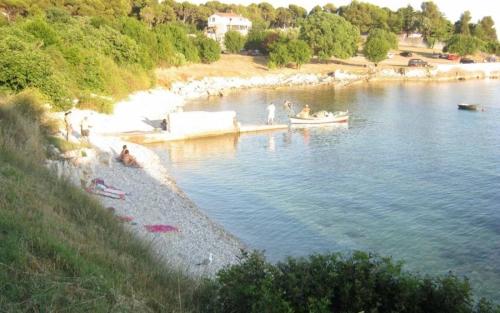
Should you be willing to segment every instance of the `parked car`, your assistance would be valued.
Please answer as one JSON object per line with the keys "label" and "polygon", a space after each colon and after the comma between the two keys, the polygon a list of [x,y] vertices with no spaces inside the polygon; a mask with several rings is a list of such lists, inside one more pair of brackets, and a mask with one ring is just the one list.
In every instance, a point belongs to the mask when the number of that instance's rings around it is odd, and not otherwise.
{"label": "parked car", "polygon": [[490,62],[488,63],[495,62],[497,61],[496,57],[492,55],[493,56],[489,56],[485,58],[484,62]]}
{"label": "parked car", "polygon": [[430,56],[433,58],[438,59],[442,58],[442,53],[439,53],[435,52]]}
{"label": "parked car", "polygon": [[472,59],[468,58],[461,58],[460,61],[460,63],[465,64],[471,64],[476,62]]}
{"label": "parked car", "polygon": [[262,52],[260,50],[256,49],[254,50],[249,50],[249,51],[248,55],[255,56],[261,56],[262,54]]}
{"label": "parked car", "polygon": [[425,61],[421,59],[410,59],[408,63],[408,66],[411,67],[424,67],[428,66],[428,63]]}
{"label": "parked car", "polygon": [[449,55],[447,54],[440,54],[440,58],[443,59],[448,59]]}
{"label": "parked car", "polygon": [[413,55],[413,53],[409,51],[404,51],[400,53],[401,56],[406,57],[412,57]]}
{"label": "parked car", "polygon": [[460,56],[455,54],[448,54],[448,60],[453,60],[451,61],[458,60],[460,59]]}

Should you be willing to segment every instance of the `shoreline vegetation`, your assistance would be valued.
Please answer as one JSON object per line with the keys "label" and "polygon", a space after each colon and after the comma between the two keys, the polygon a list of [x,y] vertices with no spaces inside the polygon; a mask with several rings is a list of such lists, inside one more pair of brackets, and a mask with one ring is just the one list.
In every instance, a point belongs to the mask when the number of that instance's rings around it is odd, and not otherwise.
{"label": "shoreline vegetation", "polygon": [[[492,22],[486,18],[473,25],[465,16],[454,28],[433,3],[425,1],[420,12],[410,7],[392,11],[358,1],[337,9],[329,4],[309,12],[298,6],[276,9],[267,3],[242,6],[227,5],[214,1],[199,6],[171,1],[75,1],[62,6],[36,1],[8,1],[0,4],[0,189],[0,310],[8,312],[28,311],[117,312],[452,312],[499,313],[500,308],[483,299],[476,302],[467,280],[453,275],[425,277],[405,272],[399,262],[363,252],[345,256],[334,254],[287,260],[270,265],[260,253],[246,251],[245,245],[207,217],[175,184],[155,153],[146,147],[121,140],[119,134],[134,131],[154,131],[167,113],[178,109],[189,98],[223,95],[233,89],[330,84],[343,87],[358,82],[388,80],[441,80],[500,77],[499,63],[460,65],[444,61],[432,68],[408,69],[400,57],[382,62],[379,55],[365,55],[373,64],[356,55],[362,35],[380,26],[385,32],[408,33],[422,31],[426,42],[446,41],[450,52],[481,57],[480,51],[498,54],[499,48]],[[221,55],[220,46],[203,35],[207,17],[215,11],[234,11],[252,19],[255,28],[243,42],[248,50],[259,50],[267,56]],[[348,36],[331,46],[322,47],[311,31],[319,20],[348,31]],[[116,159],[125,143],[142,168],[123,167]],[[370,50],[386,56],[393,44],[388,45],[373,34]],[[64,110],[73,110],[68,120],[73,129],[68,142],[64,138]],[[77,130],[86,116],[91,127],[89,138],[82,138]],[[369,20],[360,21],[355,17],[358,11],[372,13]],[[94,189],[97,180],[107,192],[120,198],[102,197],[104,191]],[[339,43],[348,43],[349,51],[339,50]],[[313,63],[306,63],[312,54],[318,56]],[[323,28],[324,36],[338,36]],[[427,56],[431,50],[418,50]],[[254,69],[242,75],[245,67]],[[156,85],[170,87],[150,89]]]}

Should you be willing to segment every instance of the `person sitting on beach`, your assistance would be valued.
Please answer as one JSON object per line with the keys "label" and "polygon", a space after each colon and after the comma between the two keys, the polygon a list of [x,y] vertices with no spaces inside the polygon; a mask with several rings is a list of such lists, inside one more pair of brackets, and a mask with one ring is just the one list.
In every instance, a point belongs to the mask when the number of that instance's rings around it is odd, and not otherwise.
{"label": "person sitting on beach", "polygon": [[81,129],[81,136],[87,140],[90,132],[89,130],[90,126],[88,121],[88,117],[86,115],[83,120],[82,120],[80,125]]}
{"label": "person sitting on beach", "polygon": [[165,119],[163,119],[161,123],[161,128],[163,131],[167,131],[167,120]]}
{"label": "person sitting on beach", "polygon": [[128,149],[127,148],[124,152],[123,156],[122,161],[124,164],[124,165],[134,167],[141,167],[140,165],[135,158],[131,155],[130,154]]}
{"label": "person sitting on beach", "polygon": [[119,156],[119,160],[122,161],[123,161],[123,158],[125,154],[126,149],[127,151],[127,146],[125,145],[123,145],[122,150]]}
{"label": "person sitting on beach", "polygon": [[308,118],[310,115],[310,109],[308,105],[306,104],[304,108],[297,114],[297,117],[304,118]]}

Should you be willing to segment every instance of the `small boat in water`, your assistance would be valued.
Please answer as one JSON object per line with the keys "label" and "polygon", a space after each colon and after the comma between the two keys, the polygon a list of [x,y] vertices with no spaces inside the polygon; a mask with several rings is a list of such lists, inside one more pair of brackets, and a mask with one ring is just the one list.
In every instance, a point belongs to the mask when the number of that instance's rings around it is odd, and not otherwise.
{"label": "small boat in water", "polygon": [[301,125],[316,125],[327,124],[340,123],[344,123],[348,122],[349,116],[348,111],[341,111],[333,112],[320,111],[311,116],[307,117],[300,117],[298,116],[290,117],[290,123],[294,125],[300,124]]}
{"label": "small boat in water", "polygon": [[478,109],[478,105],[474,104],[469,104],[461,103],[463,104],[458,104],[458,108],[459,110],[463,110],[476,111]]}

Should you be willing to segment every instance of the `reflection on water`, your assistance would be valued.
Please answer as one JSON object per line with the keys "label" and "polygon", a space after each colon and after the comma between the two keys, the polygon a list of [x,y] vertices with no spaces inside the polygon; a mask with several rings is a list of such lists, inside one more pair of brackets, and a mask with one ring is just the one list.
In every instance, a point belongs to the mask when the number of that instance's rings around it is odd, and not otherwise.
{"label": "reflection on water", "polygon": [[[327,88],[262,90],[246,91],[202,104],[194,103],[186,108],[212,110],[233,109],[249,124],[265,120],[265,107],[268,102],[289,99],[296,103],[309,103],[314,111],[321,110],[335,111],[348,109],[353,114],[347,128],[307,128],[186,142],[172,143],[157,150],[182,188],[209,215],[253,248],[264,249],[271,260],[276,261],[288,255],[306,255],[314,252],[367,250],[405,260],[407,268],[425,273],[444,274],[451,270],[461,275],[467,275],[478,293],[500,301],[500,170],[500,81],[480,81],[474,82],[431,84],[362,85],[341,90]],[[487,112],[464,112],[456,109],[459,102],[482,103]],[[277,107],[277,117],[285,121],[287,112]]]}
{"label": "reflection on water", "polygon": [[175,141],[150,145],[154,148],[159,149],[168,148],[169,158],[172,162],[180,164],[191,161],[200,159],[221,158],[232,158],[235,156],[239,138],[238,134],[228,134],[230,135],[217,136],[198,139]]}

